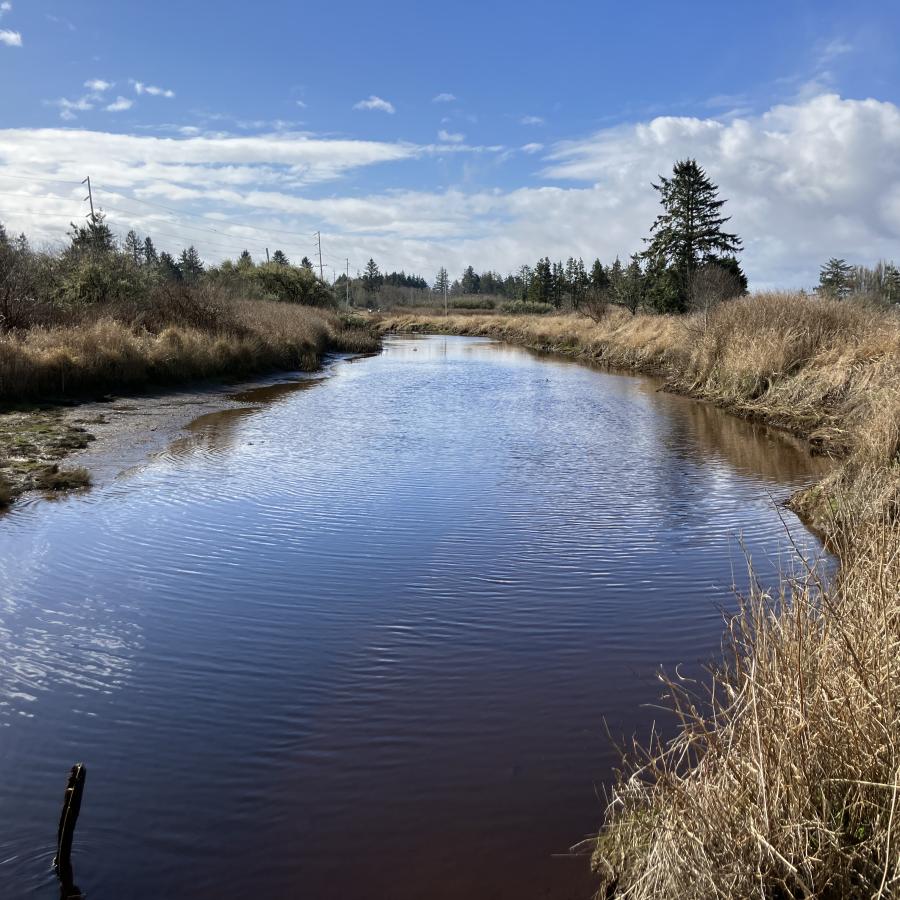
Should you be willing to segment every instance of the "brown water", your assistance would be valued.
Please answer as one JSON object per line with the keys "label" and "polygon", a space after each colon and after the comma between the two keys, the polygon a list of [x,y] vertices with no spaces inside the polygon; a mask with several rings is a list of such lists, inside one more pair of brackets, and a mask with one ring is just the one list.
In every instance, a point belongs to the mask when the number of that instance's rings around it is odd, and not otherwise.
{"label": "brown water", "polygon": [[602,820],[600,793],[616,760],[603,724],[615,735],[644,734],[665,715],[646,706],[659,696],[658,666],[686,662],[688,672],[717,651],[732,584],[746,581],[739,536],[766,580],[789,558],[783,518],[804,550],[817,553],[818,543],[775,504],[822,470],[795,442],[658,389],[651,380],[607,374],[482,340],[391,338],[381,356],[335,364],[324,378],[240,395],[248,407],[202,417],[164,452],[106,486],[59,503],[24,503],[0,522],[0,897],[58,897],[50,867],[59,805],[68,767],[78,759],[88,766],[87,790],[75,846],[75,879],[90,898],[484,898],[589,897],[586,860],[564,854]]}

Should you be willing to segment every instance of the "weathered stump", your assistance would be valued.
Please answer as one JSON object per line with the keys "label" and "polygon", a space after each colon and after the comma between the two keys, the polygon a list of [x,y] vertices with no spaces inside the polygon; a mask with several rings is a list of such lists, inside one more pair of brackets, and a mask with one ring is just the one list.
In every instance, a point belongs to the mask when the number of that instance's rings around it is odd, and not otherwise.
{"label": "weathered stump", "polygon": [[86,767],[79,763],[72,767],[68,780],[58,826],[57,847],[54,865],[60,884],[60,895],[63,900],[72,900],[83,896],[74,882],[71,861],[71,851],[75,828],[80,811],[86,775]]}

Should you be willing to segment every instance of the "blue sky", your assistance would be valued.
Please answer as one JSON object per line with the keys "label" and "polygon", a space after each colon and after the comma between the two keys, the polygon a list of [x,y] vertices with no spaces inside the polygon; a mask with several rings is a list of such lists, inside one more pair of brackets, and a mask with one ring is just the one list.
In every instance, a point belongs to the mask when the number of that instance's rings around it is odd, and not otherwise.
{"label": "blue sky", "polygon": [[331,265],[350,255],[354,269],[372,254],[384,267],[414,269],[430,278],[441,263],[455,272],[467,263],[507,271],[543,255],[611,258],[638,250],[656,209],[649,181],[683,155],[695,155],[719,184],[747,246],[744,262],[755,286],[792,286],[812,281],[819,261],[833,254],[864,261],[900,253],[900,10],[897,3],[780,2],[732,3],[415,3],[158,2],[154,4],[0,0],[0,219],[45,241],[58,240],[80,208],[79,178],[89,173],[113,227],[150,232],[162,247],[194,242],[211,262],[248,246],[254,254],[282,245],[291,257],[310,253],[310,233],[320,229]]}

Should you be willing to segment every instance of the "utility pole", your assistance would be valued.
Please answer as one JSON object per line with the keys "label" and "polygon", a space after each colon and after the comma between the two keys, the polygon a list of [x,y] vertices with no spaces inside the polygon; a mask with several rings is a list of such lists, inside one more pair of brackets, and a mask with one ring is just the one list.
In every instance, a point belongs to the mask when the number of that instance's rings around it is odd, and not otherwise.
{"label": "utility pole", "polygon": [[448,280],[446,277],[444,280],[444,306],[445,318],[448,314]]}
{"label": "utility pole", "polygon": [[92,196],[92,191],[90,178],[88,175],[82,182],[82,184],[86,184],[88,189],[88,196],[84,199],[90,201],[90,216],[92,225],[96,223],[96,219]]}
{"label": "utility pole", "polygon": [[321,241],[321,235],[320,231],[316,231],[316,235],[318,243],[318,249],[320,272],[320,280],[324,281],[323,266],[322,260]]}
{"label": "utility pole", "polygon": [[270,262],[269,251],[268,247],[266,247],[266,251],[267,265]]}
{"label": "utility pole", "polygon": [[349,257],[346,260],[346,302],[348,309],[350,306],[350,287],[349,264]]}

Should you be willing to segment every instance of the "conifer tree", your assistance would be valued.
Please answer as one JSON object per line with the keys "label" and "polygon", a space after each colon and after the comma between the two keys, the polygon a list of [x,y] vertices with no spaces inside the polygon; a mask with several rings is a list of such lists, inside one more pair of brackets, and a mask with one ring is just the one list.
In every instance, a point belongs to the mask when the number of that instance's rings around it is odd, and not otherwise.
{"label": "conifer tree", "polygon": [[175,260],[168,252],[163,251],[159,256],[159,270],[164,280],[169,281],[182,281],[182,272]]}
{"label": "conifer tree", "polygon": [[287,266],[289,265],[289,261],[286,255],[282,250],[278,249],[279,250],[275,250],[272,256],[272,262],[278,265]]}
{"label": "conifer tree", "polygon": [[450,284],[449,275],[447,269],[443,267],[441,267],[435,279],[433,287],[433,293],[443,296],[445,292],[449,292]]}
{"label": "conifer tree", "polygon": [[821,267],[819,281],[819,290],[823,295],[837,299],[843,299],[850,293],[851,287],[850,281],[853,269],[844,259],[832,258],[825,265]]}
{"label": "conifer tree", "polygon": [[178,264],[178,268],[184,281],[191,282],[197,280],[203,272],[204,268],[198,252],[192,244],[190,247],[182,251]]}
{"label": "conifer tree", "polygon": [[307,256],[304,256],[301,262],[301,266],[311,271],[313,268],[312,263]]}
{"label": "conifer tree", "polygon": [[135,231],[132,228],[127,234],[124,243],[123,252],[136,265],[141,265],[143,261],[143,248],[142,243]]}
{"label": "conifer tree", "polygon": [[658,266],[660,259],[673,271],[677,288],[677,309],[682,312],[688,305],[691,285],[695,273],[701,265],[714,261],[718,255],[732,255],[740,251],[742,243],[737,235],[724,231],[723,226],[731,218],[721,215],[721,209],[726,201],[718,199],[718,188],[693,158],[676,162],[671,179],[661,176],[659,182],[653,186],[659,193],[663,211],[656,219],[651,228],[652,233],[643,256]]}
{"label": "conifer tree", "polygon": [[143,252],[144,260],[147,265],[155,265],[160,261],[155,247],[151,238],[148,236],[144,239]]}
{"label": "conifer tree", "polygon": [[371,257],[367,263],[362,278],[364,290],[371,296],[375,294],[380,290],[383,280],[378,266]]}

